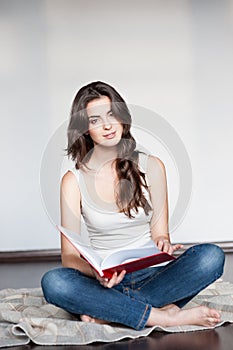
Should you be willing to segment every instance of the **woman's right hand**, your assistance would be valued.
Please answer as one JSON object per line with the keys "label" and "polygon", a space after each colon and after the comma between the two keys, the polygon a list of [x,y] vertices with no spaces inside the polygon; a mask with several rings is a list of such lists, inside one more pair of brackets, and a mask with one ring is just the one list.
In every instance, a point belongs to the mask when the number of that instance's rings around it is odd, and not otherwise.
{"label": "woman's right hand", "polygon": [[119,284],[123,279],[126,273],[126,271],[124,270],[118,275],[116,271],[112,276],[111,279],[109,279],[104,277],[100,277],[98,273],[93,269],[94,275],[96,279],[100,282],[100,284],[106,288],[110,288],[114,287],[114,286]]}

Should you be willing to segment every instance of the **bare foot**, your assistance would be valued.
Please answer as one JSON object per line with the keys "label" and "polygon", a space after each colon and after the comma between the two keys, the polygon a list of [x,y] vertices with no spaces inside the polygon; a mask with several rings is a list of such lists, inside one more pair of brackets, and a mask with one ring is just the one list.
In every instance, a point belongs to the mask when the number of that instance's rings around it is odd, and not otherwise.
{"label": "bare foot", "polygon": [[159,310],[173,310],[173,312],[182,310],[177,306],[174,304],[167,304],[169,305],[165,305],[165,306],[160,308]]}
{"label": "bare foot", "polygon": [[88,315],[80,315],[80,318],[82,322],[87,322],[88,324],[88,322],[100,324],[110,324],[110,322],[95,318],[92,317]]}
{"label": "bare foot", "polygon": [[147,326],[151,326],[158,325],[167,327],[170,326],[193,325],[204,326],[209,327],[213,327],[220,322],[220,314],[217,310],[209,308],[205,306],[200,306],[189,309],[185,309],[183,310],[173,304],[171,304],[161,308],[152,308],[149,318],[147,322]]}

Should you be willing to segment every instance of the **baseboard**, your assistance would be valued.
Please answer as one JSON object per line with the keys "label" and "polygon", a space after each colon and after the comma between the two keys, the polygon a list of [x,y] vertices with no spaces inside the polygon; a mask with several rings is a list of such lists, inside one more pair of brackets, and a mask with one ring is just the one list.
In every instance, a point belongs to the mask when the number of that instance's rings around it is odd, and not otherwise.
{"label": "baseboard", "polygon": [[[8,263],[6,264],[13,263],[30,263],[54,261],[61,261],[61,253],[59,249],[51,249],[49,250],[37,250],[15,251],[8,251],[0,252],[0,262],[1,264]],[[233,253],[233,242],[228,241],[230,242],[212,242],[222,248],[224,252],[228,254]],[[184,251],[190,247],[198,243],[183,243],[184,247],[178,251],[176,255],[179,255]]]}
{"label": "baseboard", "polygon": [[29,263],[55,261],[60,261],[61,259],[61,251],[58,249],[52,249],[48,250],[38,250],[16,251],[10,251],[0,252],[0,263]]}
{"label": "baseboard", "polygon": [[[210,242],[217,245],[225,252],[223,253],[233,253],[233,241],[227,241],[223,242]],[[192,246],[196,244],[203,243],[211,243],[209,242],[197,242],[193,243],[183,243],[183,245],[184,247],[177,252],[181,253],[186,250]]]}

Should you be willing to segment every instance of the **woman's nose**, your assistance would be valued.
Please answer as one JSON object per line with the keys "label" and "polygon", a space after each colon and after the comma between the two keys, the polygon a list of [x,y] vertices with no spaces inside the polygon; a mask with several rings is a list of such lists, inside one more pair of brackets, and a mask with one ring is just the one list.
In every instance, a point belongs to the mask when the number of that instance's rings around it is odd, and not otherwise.
{"label": "woman's nose", "polygon": [[109,119],[107,118],[106,117],[103,121],[103,127],[106,131],[107,130],[111,129],[112,125]]}

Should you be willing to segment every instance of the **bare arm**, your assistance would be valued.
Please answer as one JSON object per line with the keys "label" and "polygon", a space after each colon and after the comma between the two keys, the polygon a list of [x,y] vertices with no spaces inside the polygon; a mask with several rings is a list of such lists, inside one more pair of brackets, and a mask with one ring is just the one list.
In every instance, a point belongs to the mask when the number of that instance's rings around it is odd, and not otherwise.
{"label": "bare arm", "polygon": [[171,244],[169,231],[168,224],[168,204],[167,185],[166,172],[165,167],[162,161],[158,158],[153,156],[149,156],[147,173],[149,184],[149,188],[152,205],[154,210],[150,225],[152,238],[158,248],[170,254],[182,247],[180,244],[174,245]]}
{"label": "bare arm", "polygon": [[[62,179],[60,193],[61,221],[61,225],[66,228],[80,235],[81,210],[80,206],[81,200],[81,196],[78,184],[76,178],[72,172],[67,172]],[[88,276],[93,277],[99,280],[100,284],[107,288],[111,288],[115,285],[121,282],[125,275],[125,271],[122,271],[118,276],[116,272],[111,279],[101,278],[89,264],[84,260],[80,256],[80,255],[70,242],[61,234],[61,241],[62,263],[63,267],[69,267],[77,269],[83,273]]]}
{"label": "bare arm", "polygon": [[[81,211],[80,207],[81,197],[79,188],[78,183],[75,176],[72,172],[67,172],[63,177],[61,182],[60,193],[61,222],[61,225],[70,230],[80,235],[80,229]],[[79,253],[67,239],[61,234],[61,247],[62,265],[65,267],[69,267],[77,269],[85,274],[89,276],[94,277],[94,273],[92,268],[86,261],[81,258]]]}

